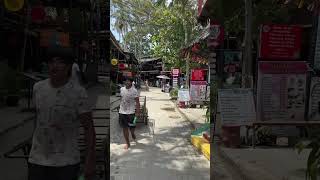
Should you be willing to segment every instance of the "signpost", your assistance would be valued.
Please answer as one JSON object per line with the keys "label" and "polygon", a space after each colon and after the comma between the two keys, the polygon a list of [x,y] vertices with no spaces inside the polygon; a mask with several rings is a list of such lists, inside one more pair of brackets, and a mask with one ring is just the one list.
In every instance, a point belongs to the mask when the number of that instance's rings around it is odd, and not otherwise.
{"label": "signpost", "polygon": [[204,102],[206,99],[206,94],[207,82],[205,81],[191,81],[190,90],[190,94],[191,100],[193,104],[200,104],[200,102]]}
{"label": "signpost", "polygon": [[255,106],[254,102],[253,93],[251,89],[219,89],[218,92],[218,105],[221,116],[223,126],[238,126],[249,125],[256,120],[256,116]]}
{"label": "signpost", "polygon": [[190,100],[190,95],[188,89],[180,89],[178,92],[178,101],[181,102],[189,102]]}
{"label": "signpost", "polygon": [[261,26],[260,35],[260,51],[259,58],[265,60],[275,60],[279,61],[284,60],[296,60],[300,58],[301,44],[301,40],[302,28],[298,26],[282,25],[270,25],[266,24]]}
{"label": "signpost", "polygon": [[203,69],[192,69],[191,74],[191,80],[194,81],[204,81],[205,79],[205,70]]}
{"label": "signpost", "polygon": [[258,88],[257,107],[258,112],[259,116],[258,119],[260,121],[302,121],[304,120],[306,92],[306,80],[307,66],[305,62],[259,62]]}
{"label": "signpost", "polygon": [[180,69],[172,69],[172,74],[173,82],[173,86],[174,88],[178,87],[178,78],[180,73]]}

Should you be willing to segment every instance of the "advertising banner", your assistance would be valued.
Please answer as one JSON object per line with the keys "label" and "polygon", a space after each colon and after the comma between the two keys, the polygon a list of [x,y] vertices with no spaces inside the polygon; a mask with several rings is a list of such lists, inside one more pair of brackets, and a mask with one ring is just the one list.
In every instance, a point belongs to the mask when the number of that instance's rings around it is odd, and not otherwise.
{"label": "advertising banner", "polygon": [[205,79],[205,70],[203,69],[192,69],[191,74],[191,80],[194,81],[204,81]]}
{"label": "advertising banner", "polygon": [[205,81],[191,81],[190,84],[190,95],[191,101],[205,101],[206,99],[206,94],[207,82]]}
{"label": "advertising banner", "polygon": [[282,25],[275,25],[265,24],[261,26],[260,35],[260,50],[259,57],[260,59],[281,61],[282,60],[296,60],[300,58],[301,44],[301,40],[302,28],[298,26]]}
{"label": "advertising banner", "polygon": [[304,119],[305,108],[306,98],[306,80],[307,66],[305,62],[259,62],[258,69],[259,72],[258,77],[257,102],[258,120],[263,121],[303,121]]}

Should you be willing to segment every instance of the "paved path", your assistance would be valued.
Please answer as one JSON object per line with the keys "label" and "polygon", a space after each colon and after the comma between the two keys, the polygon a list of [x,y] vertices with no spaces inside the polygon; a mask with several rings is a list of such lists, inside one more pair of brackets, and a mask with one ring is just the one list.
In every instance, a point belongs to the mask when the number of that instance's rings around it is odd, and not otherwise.
{"label": "paved path", "polygon": [[149,113],[149,118],[155,120],[154,136],[150,135],[148,127],[142,124],[138,124],[136,135],[138,139],[138,144],[133,143],[129,150],[124,150],[124,139],[117,120],[118,116],[116,112],[111,112],[110,133],[110,141],[111,175],[111,179],[132,180],[162,180],[166,179],[175,180],[181,179],[186,180],[210,180],[210,165],[209,161],[195,150],[190,142],[190,138],[191,128],[189,122],[182,118],[180,114],[176,111],[175,106],[170,100],[167,94],[163,93],[157,88],[150,88],[150,92],[141,92],[141,96],[147,96],[147,105]]}

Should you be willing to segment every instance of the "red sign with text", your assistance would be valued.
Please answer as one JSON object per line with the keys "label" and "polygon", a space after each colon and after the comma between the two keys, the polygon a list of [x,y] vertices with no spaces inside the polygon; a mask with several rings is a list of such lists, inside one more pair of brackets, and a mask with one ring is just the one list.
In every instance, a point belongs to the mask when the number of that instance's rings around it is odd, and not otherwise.
{"label": "red sign with text", "polygon": [[191,73],[191,80],[194,81],[204,81],[205,79],[205,71],[202,69],[193,69]]}
{"label": "red sign with text", "polygon": [[306,63],[304,62],[296,61],[298,62],[272,62],[268,61],[270,62],[260,62],[259,65],[260,72],[266,74],[304,74],[307,72],[308,68]]}
{"label": "red sign with text", "polygon": [[298,26],[282,25],[262,25],[260,33],[260,58],[266,60],[296,60],[300,58],[301,44],[301,40],[302,28]]}

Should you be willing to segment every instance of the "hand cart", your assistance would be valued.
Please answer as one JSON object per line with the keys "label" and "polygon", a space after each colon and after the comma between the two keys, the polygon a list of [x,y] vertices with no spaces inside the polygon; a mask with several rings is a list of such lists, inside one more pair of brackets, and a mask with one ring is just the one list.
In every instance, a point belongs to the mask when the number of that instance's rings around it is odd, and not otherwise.
{"label": "hand cart", "polygon": [[139,97],[140,105],[140,113],[138,119],[137,118],[137,123],[145,123],[143,124],[148,125],[148,110],[146,106],[146,96],[141,96]]}

